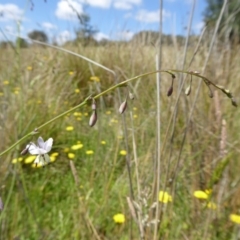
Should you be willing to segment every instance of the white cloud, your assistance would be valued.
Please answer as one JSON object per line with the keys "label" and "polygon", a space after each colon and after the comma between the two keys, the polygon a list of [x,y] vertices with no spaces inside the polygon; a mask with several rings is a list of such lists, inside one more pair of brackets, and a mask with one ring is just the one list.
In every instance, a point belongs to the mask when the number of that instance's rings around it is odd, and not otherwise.
{"label": "white cloud", "polygon": [[[141,22],[150,23],[159,22],[160,20],[160,10],[153,11],[141,10],[137,13],[137,14],[135,18],[137,18],[135,19]],[[163,10],[162,15],[163,13],[162,17],[163,15],[163,21],[167,18],[171,16],[171,14],[165,10]]]}
{"label": "white cloud", "polygon": [[200,22],[196,24],[193,26],[193,28],[194,30],[199,33],[203,28],[204,26],[204,22]]}
{"label": "white cloud", "polygon": [[68,31],[67,30],[60,32],[60,33],[56,38],[56,42],[60,45],[61,45],[72,39],[71,33]]}
{"label": "white cloud", "polygon": [[17,6],[18,5],[12,4],[0,4],[0,21],[18,20],[22,20],[23,18],[24,11]]}
{"label": "white cloud", "polygon": [[81,2],[86,3],[94,7],[107,8],[109,8],[111,4],[112,0],[86,0]]}
{"label": "white cloud", "polygon": [[119,32],[116,34],[117,40],[121,40],[126,41],[131,40],[134,34],[134,32],[130,31],[123,31]]}
{"label": "white cloud", "polygon": [[101,32],[99,32],[95,34],[94,37],[95,40],[100,41],[104,39],[109,39],[109,36]]}
{"label": "white cloud", "polygon": [[135,5],[139,5],[141,4],[141,0],[115,0],[113,4],[115,8],[120,9],[128,10],[133,9],[131,8]]}
{"label": "white cloud", "polygon": [[43,22],[42,25],[42,27],[46,29],[47,30],[52,30],[57,29],[57,26],[52,24],[48,22]]}
{"label": "white cloud", "polygon": [[66,20],[77,20],[77,14],[80,14],[80,16],[83,12],[83,7],[81,3],[79,1],[75,0],[67,0],[69,1],[64,0],[60,0],[57,5],[57,10],[56,8],[55,14],[58,18]]}

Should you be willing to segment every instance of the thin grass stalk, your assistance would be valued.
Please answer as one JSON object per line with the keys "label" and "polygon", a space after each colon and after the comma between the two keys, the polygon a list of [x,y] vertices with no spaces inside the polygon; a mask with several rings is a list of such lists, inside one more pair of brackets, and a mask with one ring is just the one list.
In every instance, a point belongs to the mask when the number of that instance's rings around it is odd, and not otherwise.
{"label": "thin grass stalk", "polygon": [[[157,91],[156,89],[157,96],[156,101],[157,99],[157,116],[156,121],[157,121],[156,125],[157,129],[157,144],[156,155],[157,153],[156,162],[156,167],[155,178],[154,180],[156,184],[155,191],[156,210],[155,217],[156,222],[154,226],[154,232],[153,239],[156,240],[158,239],[158,231],[160,226],[159,225],[157,221],[159,219],[160,215],[160,205],[158,200],[158,196],[160,189],[161,169],[161,117],[161,100],[160,96],[161,92],[161,77],[160,73],[156,73],[156,85]],[[163,4],[163,0],[160,0],[159,23],[159,42],[158,53],[156,56],[156,70],[160,70],[161,68],[162,54],[162,24]]]}
{"label": "thin grass stalk", "polygon": [[[132,134],[132,141],[133,151],[135,166],[136,181],[138,194],[138,199],[140,199],[141,189],[139,174],[139,169],[137,153],[137,147],[135,137],[134,130],[134,126],[132,112],[131,110],[130,115],[131,122]],[[144,230],[141,217],[141,214],[137,214],[137,218],[138,224],[140,235],[140,239],[143,240],[144,238]],[[136,213],[136,209],[134,205],[133,206],[133,207]]]}

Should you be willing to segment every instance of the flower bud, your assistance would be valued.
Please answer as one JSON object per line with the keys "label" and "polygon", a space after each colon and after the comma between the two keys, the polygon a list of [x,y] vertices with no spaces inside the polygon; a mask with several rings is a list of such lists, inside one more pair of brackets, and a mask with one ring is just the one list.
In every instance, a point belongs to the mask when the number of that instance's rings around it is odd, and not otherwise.
{"label": "flower bud", "polygon": [[29,145],[27,145],[27,147],[23,150],[22,150],[20,154],[22,155],[26,155],[28,153]]}
{"label": "flower bud", "polygon": [[92,99],[92,105],[91,106],[92,110],[96,110],[96,108],[97,108],[95,99]]}
{"label": "flower bud", "polygon": [[234,98],[231,98],[232,105],[236,107],[238,106],[237,103]]}
{"label": "flower bud", "polygon": [[186,88],[185,93],[188,97],[189,96],[191,92],[191,85],[190,85]]}
{"label": "flower bud", "polygon": [[125,109],[126,111],[127,105],[127,99],[120,105],[119,110],[119,112],[120,114],[124,113]]}
{"label": "flower bud", "polygon": [[132,100],[134,100],[134,96],[133,93],[129,92],[129,98]]}
{"label": "flower bud", "polygon": [[208,94],[210,98],[213,98],[213,93],[210,87],[209,88],[209,93]]}
{"label": "flower bud", "polygon": [[97,120],[97,114],[96,110],[94,110],[90,118],[89,122],[89,126],[92,127],[96,124]]}
{"label": "flower bud", "polygon": [[173,86],[171,86],[168,91],[167,94],[168,97],[172,95],[173,91]]}

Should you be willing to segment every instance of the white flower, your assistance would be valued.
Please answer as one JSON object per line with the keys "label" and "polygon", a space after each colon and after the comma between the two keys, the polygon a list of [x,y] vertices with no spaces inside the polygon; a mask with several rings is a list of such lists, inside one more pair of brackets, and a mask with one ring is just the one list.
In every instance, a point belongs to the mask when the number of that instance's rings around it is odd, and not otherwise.
{"label": "white flower", "polygon": [[37,146],[36,144],[31,142],[26,148],[27,148],[30,154],[34,155],[38,155],[34,161],[35,164],[38,165],[43,166],[48,163],[50,162],[50,158],[48,154],[47,153],[51,151],[52,146],[53,142],[53,139],[51,138],[49,138],[45,143],[42,137],[39,137],[37,141]]}

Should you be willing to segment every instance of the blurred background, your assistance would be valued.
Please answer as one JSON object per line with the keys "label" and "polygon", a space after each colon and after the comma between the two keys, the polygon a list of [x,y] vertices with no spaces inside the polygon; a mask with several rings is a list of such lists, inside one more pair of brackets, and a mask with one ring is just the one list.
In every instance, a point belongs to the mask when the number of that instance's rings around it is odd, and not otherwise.
{"label": "blurred background", "polygon": [[[171,75],[165,72],[160,75],[149,74],[129,82],[127,87],[121,87],[107,93],[96,100],[98,120],[94,127],[89,128],[89,119],[93,112],[90,102],[40,129],[38,133],[27,138],[0,158],[0,239],[179,239],[240,239],[240,187],[239,164],[240,110],[231,105],[230,99],[220,90],[203,82],[197,76],[179,72],[173,82]],[[199,73],[214,83],[222,86],[233,94],[235,100],[239,103],[240,75],[240,0],[169,0],[161,1],[135,0],[15,0],[9,1],[1,0],[0,8],[0,152],[4,151],[17,141],[51,119],[79,104],[90,95],[94,96],[123,81],[159,69],[175,69]],[[53,137],[53,147],[49,153],[51,162],[44,167],[33,163],[36,156],[20,154],[29,142],[37,142],[39,135],[45,140]],[[127,98],[127,107],[123,115],[119,114],[119,106]]]}

